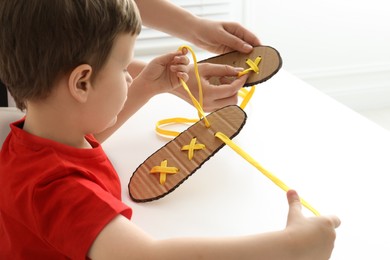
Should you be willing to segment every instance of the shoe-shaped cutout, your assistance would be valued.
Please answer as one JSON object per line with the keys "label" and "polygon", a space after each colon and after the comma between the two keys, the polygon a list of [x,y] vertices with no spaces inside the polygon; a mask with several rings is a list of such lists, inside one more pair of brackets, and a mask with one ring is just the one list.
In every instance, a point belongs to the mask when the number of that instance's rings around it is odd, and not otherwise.
{"label": "shoe-shaped cutout", "polygon": [[[130,179],[128,186],[130,196],[133,201],[138,202],[144,202],[156,200],[165,196],[174,190],[186,180],[226,144],[216,137],[214,133],[222,132],[231,139],[239,133],[246,121],[247,115],[238,105],[227,106],[207,115],[207,119],[210,123],[210,127],[205,126],[204,120],[201,120],[191,126],[161,148],[144,161],[136,170]],[[174,174],[166,174],[166,179],[164,184],[160,183],[160,173],[150,173],[151,169],[156,166],[160,166],[165,159],[167,163],[167,167],[174,167],[178,169],[178,172]],[[182,147],[189,144],[195,136],[198,144],[204,144],[206,148],[195,151],[191,161],[188,157],[188,151],[182,151]]]}
{"label": "shoe-shaped cutout", "polygon": [[[247,80],[244,86],[252,86],[264,82],[269,79],[278,72],[282,65],[282,59],[278,51],[274,48],[270,46],[257,46],[253,48],[251,53],[247,54],[234,51],[206,59],[198,62],[201,63],[226,64],[235,67],[241,67],[247,70],[248,66],[246,63],[247,59],[250,59],[254,61],[257,57],[261,57],[261,61],[259,65],[259,74],[251,71]],[[212,84],[219,85],[221,84],[217,78],[211,78],[210,81]]]}

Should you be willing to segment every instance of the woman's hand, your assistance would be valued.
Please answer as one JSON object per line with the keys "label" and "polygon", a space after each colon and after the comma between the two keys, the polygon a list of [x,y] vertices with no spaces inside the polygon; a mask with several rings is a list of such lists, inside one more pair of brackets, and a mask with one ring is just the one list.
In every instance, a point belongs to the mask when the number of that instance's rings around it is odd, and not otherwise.
{"label": "woman's hand", "polygon": [[[237,68],[226,65],[213,64],[209,63],[200,63],[198,66],[203,93],[203,108],[205,112],[210,112],[222,107],[229,105],[237,104],[238,100],[238,92],[242,87],[246,81],[247,75],[237,78],[238,72],[242,71],[242,68]],[[192,64],[188,73],[189,77],[187,84],[195,98],[199,99],[199,92],[194,67]],[[171,91],[171,92],[191,104],[192,102],[186,91],[182,88],[177,88]]]}
{"label": "woman's hand", "polygon": [[191,42],[200,47],[211,52],[220,54],[225,53],[236,50],[243,53],[247,53],[251,52],[254,46],[258,46],[261,44],[259,39],[255,35],[240,24],[235,22],[216,21],[205,19],[200,18],[198,22],[194,26],[192,31],[194,32]]}

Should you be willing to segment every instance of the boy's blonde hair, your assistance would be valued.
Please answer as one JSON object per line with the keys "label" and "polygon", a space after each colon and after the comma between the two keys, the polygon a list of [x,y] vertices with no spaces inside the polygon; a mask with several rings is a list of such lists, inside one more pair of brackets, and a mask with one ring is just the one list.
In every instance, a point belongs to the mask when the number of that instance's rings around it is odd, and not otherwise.
{"label": "boy's blonde hair", "polygon": [[5,84],[16,101],[18,108],[25,109],[25,100],[40,99],[47,97],[59,76],[64,75],[81,64],[91,64],[95,76],[105,63],[112,47],[114,40],[118,34],[123,33],[139,34],[141,27],[141,21],[137,7],[132,0],[0,0],[0,77]]}

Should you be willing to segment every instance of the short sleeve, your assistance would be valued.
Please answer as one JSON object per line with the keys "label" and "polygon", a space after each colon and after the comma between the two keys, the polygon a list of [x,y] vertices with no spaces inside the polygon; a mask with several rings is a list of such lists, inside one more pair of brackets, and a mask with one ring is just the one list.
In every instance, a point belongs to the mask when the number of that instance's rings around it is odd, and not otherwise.
{"label": "short sleeve", "polygon": [[103,187],[94,182],[84,178],[71,176],[73,178],[62,178],[48,184],[42,184],[35,189],[31,205],[35,205],[33,211],[36,230],[48,244],[72,259],[85,259],[87,252],[100,231],[115,217],[119,214],[121,214],[130,219],[133,211],[119,199],[114,196]]}

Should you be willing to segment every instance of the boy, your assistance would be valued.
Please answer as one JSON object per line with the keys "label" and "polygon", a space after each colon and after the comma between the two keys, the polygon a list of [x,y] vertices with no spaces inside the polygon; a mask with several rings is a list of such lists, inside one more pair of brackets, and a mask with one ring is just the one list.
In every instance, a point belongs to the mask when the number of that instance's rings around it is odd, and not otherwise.
{"label": "boy", "polygon": [[188,61],[185,51],[179,51],[156,58],[133,80],[128,73],[128,66],[132,59],[134,42],[142,24],[135,4],[129,0],[0,0],[0,77],[9,89],[19,108],[26,109],[26,118],[11,124],[11,132],[4,143],[0,156],[0,259],[195,259],[328,259],[332,251],[335,237],[335,229],[340,223],[337,217],[324,217],[306,218],[301,215],[299,198],[295,191],[289,191],[287,195],[290,207],[286,230],[244,237],[230,238],[187,238],[163,240],[155,240],[136,227],[130,220],[133,211],[121,201],[119,178],[99,144],[154,95],[172,90],[179,86],[179,78],[188,80]]}

